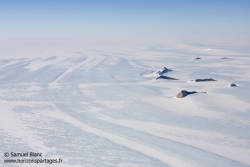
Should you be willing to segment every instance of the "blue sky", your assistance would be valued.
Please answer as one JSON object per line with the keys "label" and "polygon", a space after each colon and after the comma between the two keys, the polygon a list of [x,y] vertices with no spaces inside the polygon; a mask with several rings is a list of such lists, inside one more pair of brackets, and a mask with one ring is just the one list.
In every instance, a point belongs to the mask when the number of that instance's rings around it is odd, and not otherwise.
{"label": "blue sky", "polygon": [[203,36],[239,37],[250,36],[250,0],[0,0],[0,19],[1,23],[0,30],[0,38],[17,37],[125,37],[147,36],[176,37]]}

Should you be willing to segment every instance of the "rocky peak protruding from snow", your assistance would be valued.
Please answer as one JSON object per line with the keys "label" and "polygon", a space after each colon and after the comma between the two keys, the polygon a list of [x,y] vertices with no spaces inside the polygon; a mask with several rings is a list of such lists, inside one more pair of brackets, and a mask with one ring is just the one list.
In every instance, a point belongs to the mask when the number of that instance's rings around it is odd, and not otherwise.
{"label": "rocky peak protruding from snow", "polygon": [[231,87],[237,87],[239,86],[233,83],[232,83],[228,86]]}
{"label": "rocky peak protruding from snow", "polygon": [[166,76],[160,75],[162,76],[157,77],[156,80],[158,79],[162,79],[173,80],[178,80],[178,79]]}
{"label": "rocky peak protruding from snow", "polygon": [[187,96],[188,95],[198,93],[195,91],[189,92],[185,90],[183,90],[179,93],[178,93],[176,97],[179,98],[183,98]]}
{"label": "rocky peak protruding from snow", "polygon": [[202,93],[207,93],[205,92],[201,92],[191,91],[191,92],[184,90],[183,90],[179,93],[178,93],[176,97],[179,98],[183,98],[191,94]]}
{"label": "rocky peak protruding from snow", "polygon": [[200,82],[213,81],[218,81],[212,78],[207,78],[205,79],[199,79],[191,80],[191,82]]}
{"label": "rocky peak protruding from snow", "polygon": [[172,70],[165,67],[164,66],[162,71],[157,71],[156,74],[163,75],[165,73],[172,71]]}

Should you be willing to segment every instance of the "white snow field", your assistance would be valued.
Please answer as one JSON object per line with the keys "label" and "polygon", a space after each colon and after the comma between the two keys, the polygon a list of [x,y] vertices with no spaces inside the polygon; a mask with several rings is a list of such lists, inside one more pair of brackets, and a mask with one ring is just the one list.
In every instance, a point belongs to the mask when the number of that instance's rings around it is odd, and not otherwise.
{"label": "white snow field", "polygon": [[[72,42],[27,42],[1,40],[0,53],[0,139],[1,157],[0,166],[57,166],[102,167],[205,167],[237,167],[250,166],[250,43],[195,42],[191,41],[166,40],[136,43],[105,43],[95,46],[95,42],[87,44],[78,41]],[[4,163],[4,152],[11,152],[22,153],[31,151],[44,154],[42,158],[52,159],[59,158],[64,159],[62,164],[32,164]],[[172,70],[163,75],[179,79],[175,80],[155,79],[160,75],[155,72],[162,70],[163,66]],[[183,98],[175,98],[181,90],[204,92],[190,95]],[[190,80],[212,78],[218,81],[208,82],[189,82]],[[235,83],[239,87],[229,87],[230,83]],[[194,60],[199,56],[201,60]],[[220,59],[225,56],[229,59]]]}

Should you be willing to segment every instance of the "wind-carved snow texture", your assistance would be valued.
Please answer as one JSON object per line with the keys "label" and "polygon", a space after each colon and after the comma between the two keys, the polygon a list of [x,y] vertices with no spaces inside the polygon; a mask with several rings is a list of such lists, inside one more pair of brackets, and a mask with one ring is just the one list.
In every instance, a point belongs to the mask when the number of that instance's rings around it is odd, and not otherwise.
{"label": "wind-carved snow texture", "polygon": [[[8,152],[26,152],[31,151],[43,153],[43,158],[63,158],[63,163],[59,166],[96,166],[108,167],[115,166],[162,167],[166,166],[181,167],[187,166],[208,167],[241,167],[250,165],[250,119],[250,86],[249,82],[250,60],[249,55],[235,50],[230,54],[225,50],[225,55],[207,51],[206,56],[199,61],[193,61],[193,54],[182,52],[180,48],[163,49],[164,45],[160,45],[162,49],[157,49],[157,44],[144,48],[144,46],[134,51],[134,55],[92,51],[93,55],[89,55],[74,57],[49,56],[44,58],[6,59],[0,60],[0,102],[1,106],[0,115],[0,143],[1,153]],[[179,79],[175,81],[161,80],[154,80],[158,75],[155,71],[165,66],[173,70],[166,75]],[[182,90],[194,90],[198,92],[208,92],[194,94],[181,99],[174,98]],[[217,82],[187,82],[194,78],[212,78],[216,78]],[[4,164],[2,155],[0,165],[5,166],[21,166],[24,164]],[[227,87],[232,82],[241,85],[240,87],[232,88]],[[222,56],[231,57],[226,61],[220,60]],[[135,54],[140,50],[145,51],[141,53]],[[172,52],[176,52],[173,57]]]}

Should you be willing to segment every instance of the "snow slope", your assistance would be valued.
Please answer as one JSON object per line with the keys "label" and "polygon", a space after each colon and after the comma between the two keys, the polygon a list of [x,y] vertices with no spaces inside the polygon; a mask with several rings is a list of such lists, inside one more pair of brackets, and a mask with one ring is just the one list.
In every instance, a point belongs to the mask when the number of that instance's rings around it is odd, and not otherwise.
{"label": "snow slope", "polygon": [[[15,52],[2,48],[2,54],[0,62],[0,140],[1,153],[10,152],[24,152],[31,151],[43,153],[43,158],[63,158],[63,163],[57,166],[115,166],[161,167],[165,166],[182,167],[186,166],[209,167],[236,167],[250,166],[250,100],[250,65],[249,47],[241,43],[234,47],[230,44],[181,41],[159,41],[161,42],[105,45],[83,47],[79,45],[66,48],[67,44],[58,43],[63,47],[55,47],[57,50],[43,48],[44,52],[37,55],[41,47],[26,56],[22,55],[28,47],[29,43]],[[155,73],[165,67],[174,70],[163,74],[179,80],[155,80],[159,75]],[[208,93],[194,94],[178,100],[175,96],[182,90],[202,92]],[[187,82],[199,78],[214,78],[217,82]],[[7,164],[3,163],[4,156],[1,156],[0,166],[25,166],[22,164]],[[231,82],[240,86],[232,88],[228,86]],[[203,58],[197,61],[193,59],[198,56]],[[227,56],[229,59],[220,59]],[[41,164],[37,166],[47,166]]]}

